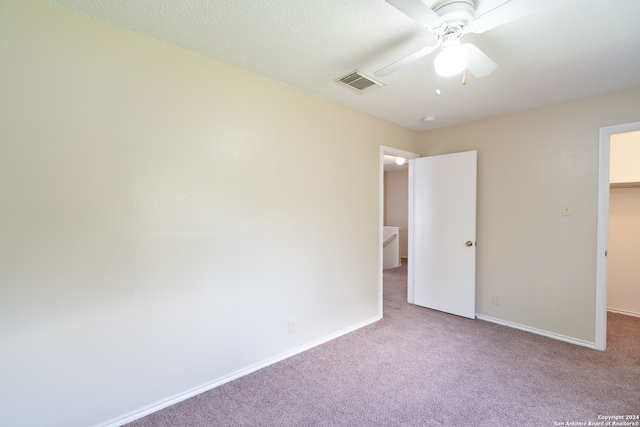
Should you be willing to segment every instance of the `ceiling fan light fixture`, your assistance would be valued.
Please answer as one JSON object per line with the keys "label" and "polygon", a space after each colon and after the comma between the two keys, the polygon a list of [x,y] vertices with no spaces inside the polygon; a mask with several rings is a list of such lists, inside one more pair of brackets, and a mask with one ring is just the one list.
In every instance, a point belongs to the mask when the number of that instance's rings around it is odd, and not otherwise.
{"label": "ceiling fan light fixture", "polygon": [[468,60],[468,53],[460,44],[458,39],[455,41],[444,45],[441,52],[437,56],[434,61],[435,72],[442,77],[450,77],[461,73],[466,68]]}

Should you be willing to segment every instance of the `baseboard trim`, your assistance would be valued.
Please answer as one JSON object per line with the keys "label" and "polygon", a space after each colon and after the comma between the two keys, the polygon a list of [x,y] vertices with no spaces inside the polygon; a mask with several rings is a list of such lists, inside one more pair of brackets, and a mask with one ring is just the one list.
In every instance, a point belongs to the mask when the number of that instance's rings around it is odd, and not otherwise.
{"label": "baseboard trim", "polygon": [[635,317],[640,317],[640,313],[626,310],[611,308],[607,308],[607,311],[610,312],[625,315]]}
{"label": "baseboard trim", "polygon": [[402,266],[402,263],[398,264],[393,266],[385,267],[382,269],[385,270],[393,268],[397,268]]}
{"label": "baseboard trim", "polygon": [[295,348],[263,361],[247,367],[220,378],[162,400],[153,404],[134,411],[117,418],[98,425],[100,427],[119,427],[170,406],[212,389],[246,375],[298,354],[366,326],[382,319],[382,315],[378,315],[374,317],[306,344]]}
{"label": "baseboard trim", "polygon": [[592,349],[597,349],[594,342],[590,342],[567,336],[519,324],[483,315],[476,314],[476,318],[482,320],[502,325],[544,336],[554,339],[585,347]]}

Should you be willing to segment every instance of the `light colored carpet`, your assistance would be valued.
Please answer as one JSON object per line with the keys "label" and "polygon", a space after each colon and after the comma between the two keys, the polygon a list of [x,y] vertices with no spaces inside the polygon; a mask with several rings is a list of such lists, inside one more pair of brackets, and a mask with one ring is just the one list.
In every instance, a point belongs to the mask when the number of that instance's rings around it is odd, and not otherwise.
{"label": "light colored carpet", "polygon": [[129,427],[166,426],[533,426],[553,426],[573,422],[584,423],[600,421],[599,416],[640,414],[640,319],[609,313],[608,349],[604,353],[479,320],[471,320],[411,305],[406,302],[406,266],[384,271],[384,318],[376,323],[131,423]]}

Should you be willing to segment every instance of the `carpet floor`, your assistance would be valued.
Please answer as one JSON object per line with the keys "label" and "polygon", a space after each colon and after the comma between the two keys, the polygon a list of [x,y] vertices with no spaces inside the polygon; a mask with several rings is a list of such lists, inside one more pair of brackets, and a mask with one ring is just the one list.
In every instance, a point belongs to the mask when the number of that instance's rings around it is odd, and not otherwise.
{"label": "carpet floor", "polygon": [[[406,302],[406,266],[384,271],[384,318],[378,322],[130,423],[128,427],[169,426],[399,426],[531,426],[606,425],[607,421],[630,423],[609,425],[639,425],[640,403],[640,318],[609,313],[607,350],[603,352],[589,349],[485,321],[467,319],[411,305]],[[629,416],[629,419],[605,419],[612,416]]]}

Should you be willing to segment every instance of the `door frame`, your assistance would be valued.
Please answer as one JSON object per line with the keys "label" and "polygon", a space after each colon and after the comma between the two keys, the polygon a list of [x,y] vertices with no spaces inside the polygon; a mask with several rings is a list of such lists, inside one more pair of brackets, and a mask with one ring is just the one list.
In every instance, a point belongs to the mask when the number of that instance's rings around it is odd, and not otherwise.
{"label": "door frame", "polygon": [[605,350],[607,335],[607,292],[608,286],[607,282],[608,272],[607,260],[608,242],[609,212],[610,182],[609,178],[610,168],[610,139],[612,135],[622,133],[634,131],[640,131],[640,121],[600,128],[599,137],[598,195],[597,244],[596,279],[595,318],[595,348],[599,350]]}
{"label": "door frame", "polygon": [[600,128],[600,152],[598,162],[598,221],[596,251],[596,326],[595,349],[600,350],[606,350],[607,346],[607,254],[609,243],[609,167],[611,144],[611,135],[628,132],[640,131],[640,122],[634,122],[620,125],[610,126]]}
{"label": "door frame", "polygon": [[[384,204],[385,200],[384,193],[384,154],[404,158],[408,161],[420,157],[419,154],[387,146],[380,145],[379,164],[379,202],[376,211],[379,216],[379,223],[378,228],[379,240],[378,245],[379,249],[378,272],[379,270],[379,284],[378,282],[379,295],[378,299],[379,303],[379,312],[382,316],[383,308],[383,238],[384,216]],[[408,229],[407,235],[411,232]],[[408,227],[412,227],[410,223]]]}

